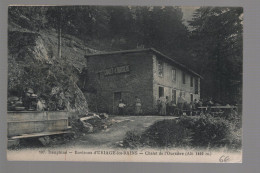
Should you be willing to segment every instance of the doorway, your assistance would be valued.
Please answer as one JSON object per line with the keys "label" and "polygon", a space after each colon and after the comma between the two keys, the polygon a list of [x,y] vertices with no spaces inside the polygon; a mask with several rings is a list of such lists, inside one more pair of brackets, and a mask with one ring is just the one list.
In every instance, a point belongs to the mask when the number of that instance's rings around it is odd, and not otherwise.
{"label": "doorway", "polygon": [[177,94],[175,89],[173,89],[172,92],[172,101],[175,103],[173,104],[177,104]]}
{"label": "doorway", "polygon": [[113,113],[117,113],[118,110],[117,109],[119,102],[122,98],[122,93],[120,92],[114,92],[113,97]]}
{"label": "doorway", "polygon": [[164,97],[164,88],[163,87],[159,87],[159,98]]}

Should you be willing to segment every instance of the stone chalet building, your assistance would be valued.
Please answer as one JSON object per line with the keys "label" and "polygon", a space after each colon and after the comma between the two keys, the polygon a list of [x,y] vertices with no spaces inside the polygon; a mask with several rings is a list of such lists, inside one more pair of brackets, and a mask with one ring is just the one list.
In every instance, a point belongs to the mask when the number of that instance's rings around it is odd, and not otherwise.
{"label": "stone chalet building", "polygon": [[127,106],[127,112],[130,114],[134,112],[135,96],[140,97],[142,104],[142,109],[144,114],[156,114],[157,110],[157,100],[161,97],[165,97],[167,96],[176,103],[179,96],[183,94],[187,102],[200,98],[200,80],[202,77],[198,74],[185,66],[152,48],[147,49],[141,49],[117,51],[111,52],[86,55],[87,65],[87,88],[92,88],[95,92],[95,96],[96,108],[98,112],[117,113],[117,106],[121,98]]}

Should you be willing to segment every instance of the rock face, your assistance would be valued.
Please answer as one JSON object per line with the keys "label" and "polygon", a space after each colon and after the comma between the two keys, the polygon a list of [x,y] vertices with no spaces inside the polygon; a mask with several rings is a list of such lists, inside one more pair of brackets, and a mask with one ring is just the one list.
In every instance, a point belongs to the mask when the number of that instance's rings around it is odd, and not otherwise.
{"label": "rock face", "polygon": [[9,54],[10,54],[15,57],[15,60],[19,61],[23,61],[26,59],[31,58],[31,60],[37,61],[43,63],[51,63],[51,61],[48,55],[48,51],[45,47],[44,41],[39,33],[29,32],[9,31]]}
{"label": "rock face", "polygon": [[9,97],[13,96],[22,97],[24,92],[27,88],[32,88],[39,97],[40,99],[44,100],[49,108],[55,110],[65,109],[82,114],[86,114],[88,111],[88,105],[85,97],[77,84],[79,79],[79,76],[84,68],[86,68],[86,61],[84,55],[87,53],[97,52],[86,47],[82,41],[70,35],[62,35],[62,43],[61,48],[62,56],[58,58],[58,40],[57,31],[49,29],[40,30],[36,32],[24,28],[20,25],[12,21],[9,22],[8,35],[8,47],[9,51],[8,56],[8,95]]}

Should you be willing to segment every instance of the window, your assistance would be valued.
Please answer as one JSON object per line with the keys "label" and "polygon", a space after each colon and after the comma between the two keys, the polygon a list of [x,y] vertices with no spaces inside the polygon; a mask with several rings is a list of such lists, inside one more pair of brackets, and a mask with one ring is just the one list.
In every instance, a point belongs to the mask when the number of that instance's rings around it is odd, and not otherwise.
{"label": "window", "polygon": [[162,97],[164,97],[164,88],[163,87],[159,87],[159,98]]}
{"label": "window", "polygon": [[193,101],[193,94],[190,94],[191,102]]}
{"label": "window", "polygon": [[193,77],[191,75],[190,80],[190,87],[193,87]]}
{"label": "window", "polygon": [[176,81],[176,69],[173,68],[172,71],[172,81]]}
{"label": "window", "polygon": [[185,78],[186,77],[184,72],[182,72],[182,81],[184,85],[186,83]]}
{"label": "window", "polygon": [[195,78],[195,94],[198,94],[198,78]]}
{"label": "window", "polygon": [[162,61],[158,61],[158,75],[161,77],[163,77],[163,62]]}

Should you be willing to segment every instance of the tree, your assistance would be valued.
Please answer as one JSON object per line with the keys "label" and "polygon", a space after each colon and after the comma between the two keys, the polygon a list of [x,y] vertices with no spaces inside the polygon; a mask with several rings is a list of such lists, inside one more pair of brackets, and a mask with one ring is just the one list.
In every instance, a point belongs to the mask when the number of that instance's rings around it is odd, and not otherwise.
{"label": "tree", "polygon": [[241,102],[242,94],[241,95],[242,81],[242,49],[243,51],[242,42],[243,42],[242,38],[243,26],[242,22],[243,12],[243,8],[233,8],[229,7],[223,8],[201,7],[194,12],[193,19],[189,23],[193,28],[191,36],[193,58],[197,60],[196,65],[200,72],[205,78],[202,82],[202,89],[204,97],[212,97],[219,100],[232,103],[237,102],[235,103]]}
{"label": "tree", "polygon": [[163,52],[164,52],[170,56],[178,56],[182,57],[183,53],[187,50],[188,35],[188,31],[185,25],[183,24],[182,19],[183,15],[181,9],[178,7],[166,6],[168,7],[137,7],[136,18],[136,22],[139,27],[139,35],[141,35],[143,40],[142,39],[143,44],[147,47],[153,47]]}

